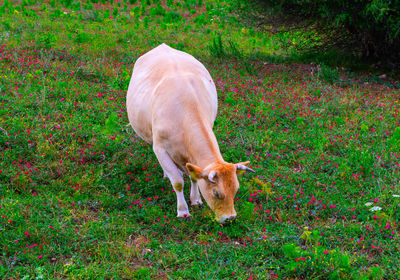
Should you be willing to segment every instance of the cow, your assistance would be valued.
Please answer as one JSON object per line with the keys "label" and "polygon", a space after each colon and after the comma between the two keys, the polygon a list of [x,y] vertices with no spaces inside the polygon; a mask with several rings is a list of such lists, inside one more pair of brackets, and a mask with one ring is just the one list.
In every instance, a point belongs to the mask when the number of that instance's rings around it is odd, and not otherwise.
{"label": "cow", "polygon": [[164,172],[164,177],[168,177],[177,196],[177,217],[190,217],[189,209],[184,197],[183,190],[184,183],[183,174],[189,175],[191,181],[190,200],[192,205],[202,205],[200,193],[215,214],[215,218],[219,223],[224,223],[235,218],[237,214],[234,207],[234,198],[239,188],[238,175],[246,171],[254,172],[249,166],[249,161],[234,164],[225,162],[220,152],[217,141],[212,129],[217,113],[217,93],[215,85],[209,73],[203,65],[191,55],[173,48],[163,43],[138,58],[134,66],[126,98],[126,104],[129,121],[137,135],[150,144]]}

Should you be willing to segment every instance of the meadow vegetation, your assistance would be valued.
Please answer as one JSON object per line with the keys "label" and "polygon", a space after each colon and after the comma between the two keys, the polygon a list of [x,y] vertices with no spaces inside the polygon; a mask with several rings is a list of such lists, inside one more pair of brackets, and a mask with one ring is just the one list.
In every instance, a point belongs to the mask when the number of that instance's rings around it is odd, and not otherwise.
{"label": "meadow vegetation", "polygon": [[[313,28],[295,29],[260,25],[245,15],[257,13],[257,6],[244,1],[224,0],[110,0],[53,0],[44,2],[33,0],[14,2],[4,0],[0,10],[0,279],[350,279],[400,279],[399,249],[400,191],[399,183],[400,157],[399,84],[386,82],[378,74],[367,75],[334,66],[335,60],[349,61],[334,50],[310,56],[310,47],[322,46],[326,35]],[[139,56],[162,42],[192,54],[204,64],[214,79],[219,94],[219,110],[214,130],[225,160],[231,162],[250,161],[256,175],[246,174],[239,178],[241,186],[235,201],[238,217],[232,224],[223,226],[215,222],[208,206],[190,208],[192,219],[176,219],[176,197],[168,180],[163,178],[163,174],[150,145],[138,138],[128,123],[125,105],[125,96],[134,63]],[[189,202],[189,183],[186,179],[185,196]],[[263,9],[259,14],[268,15]]]}
{"label": "meadow vegetation", "polygon": [[399,28],[400,14],[400,2],[393,0],[368,1],[348,0],[337,0],[325,1],[311,0],[307,1],[289,0],[264,0],[280,11],[287,14],[308,18],[322,22],[329,27],[340,31],[342,35],[346,35],[346,39],[352,42],[352,46],[358,48],[361,52],[362,57],[367,58],[378,58],[385,61],[393,67],[399,67],[398,62],[400,54],[400,32]]}

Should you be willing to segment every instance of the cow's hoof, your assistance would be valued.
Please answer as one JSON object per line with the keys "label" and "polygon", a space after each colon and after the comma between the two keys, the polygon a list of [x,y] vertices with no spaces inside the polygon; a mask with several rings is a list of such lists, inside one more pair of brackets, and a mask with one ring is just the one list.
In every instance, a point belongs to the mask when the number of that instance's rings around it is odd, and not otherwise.
{"label": "cow's hoof", "polygon": [[190,215],[189,211],[179,211],[177,217],[180,218],[186,218],[191,217],[191,213]]}
{"label": "cow's hoof", "polygon": [[191,201],[191,205],[194,206],[198,205],[199,206],[203,205],[203,203],[201,199],[197,199],[193,201]]}

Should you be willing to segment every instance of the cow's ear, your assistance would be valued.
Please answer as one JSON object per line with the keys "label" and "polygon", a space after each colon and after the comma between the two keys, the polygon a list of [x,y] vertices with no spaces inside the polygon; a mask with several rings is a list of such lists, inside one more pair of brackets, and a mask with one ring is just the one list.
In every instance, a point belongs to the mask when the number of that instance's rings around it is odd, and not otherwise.
{"label": "cow's ear", "polygon": [[249,171],[254,173],[256,172],[252,169],[248,167],[248,166],[250,162],[251,161],[247,161],[245,162],[236,163],[235,165],[236,167],[236,171],[237,175],[241,175],[242,174],[246,171]]}
{"label": "cow's ear", "polygon": [[203,174],[203,169],[197,166],[187,162],[186,167],[192,179],[197,180],[202,179],[204,177]]}

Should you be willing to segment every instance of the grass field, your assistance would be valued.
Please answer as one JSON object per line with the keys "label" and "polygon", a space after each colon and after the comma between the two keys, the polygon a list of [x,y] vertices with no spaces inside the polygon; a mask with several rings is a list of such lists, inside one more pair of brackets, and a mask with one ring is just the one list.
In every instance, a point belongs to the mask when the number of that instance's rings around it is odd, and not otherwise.
{"label": "grass field", "polygon": [[[261,25],[246,14],[270,14],[243,1],[215,0],[119,1],[26,0],[1,2],[0,13],[0,279],[400,279],[399,225],[400,215],[399,159],[400,155],[399,86],[385,82],[377,74],[367,75],[334,67],[334,51],[319,55],[320,60],[310,64],[317,56],[307,56],[309,48],[323,45],[325,35],[314,29],[287,29]],[[250,161],[257,175],[247,174],[239,178],[241,186],[235,202],[238,218],[228,226],[217,224],[208,206],[190,208],[192,219],[176,219],[176,198],[168,179],[163,179],[163,173],[150,146],[136,136],[128,122],[125,105],[125,97],[135,59],[162,42],[192,54],[204,64],[214,79],[219,94],[219,110],[214,130],[225,160],[231,162]],[[186,179],[185,196],[189,202],[189,183]]]}

